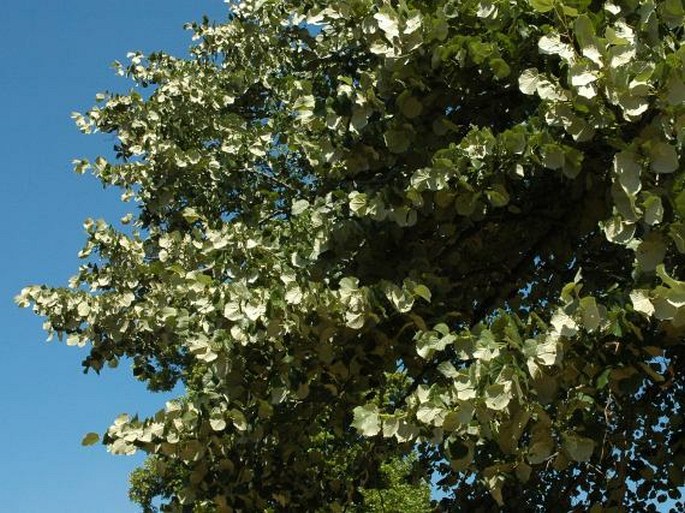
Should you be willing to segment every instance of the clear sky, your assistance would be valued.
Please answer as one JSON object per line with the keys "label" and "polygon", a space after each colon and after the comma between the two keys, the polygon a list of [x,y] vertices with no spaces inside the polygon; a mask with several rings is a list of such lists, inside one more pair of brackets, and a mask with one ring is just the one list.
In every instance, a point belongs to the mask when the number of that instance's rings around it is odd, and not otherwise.
{"label": "clear sky", "polygon": [[4,327],[0,336],[0,444],[0,513],[126,513],[138,511],[126,498],[128,474],[143,458],[108,455],[102,446],[82,447],[79,441],[87,431],[103,432],[120,412],[150,414],[163,406],[166,397],[149,393],[131,378],[128,365],[99,375],[82,375],[80,362],[85,353],[56,342],[46,343],[41,319],[13,304],[13,297],[23,286],[34,283],[64,285],[79,265],[77,253],[85,239],[82,224],[88,216],[115,221],[126,211],[115,190],[104,190],[94,177],[74,175],[70,163],[73,158],[109,155],[112,139],[106,135],[82,136],[74,126],[69,113],[91,107],[96,93],[103,90],[126,90],[130,84],[114,75],[109,66],[116,59],[124,61],[127,52],[163,50],[176,55],[186,55],[191,35],[181,28],[186,21],[199,20],[204,13],[215,19],[225,19],[226,7],[221,0],[4,0],[2,9],[3,29],[0,51],[0,152],[2,156],[0,198],[0,324]]}

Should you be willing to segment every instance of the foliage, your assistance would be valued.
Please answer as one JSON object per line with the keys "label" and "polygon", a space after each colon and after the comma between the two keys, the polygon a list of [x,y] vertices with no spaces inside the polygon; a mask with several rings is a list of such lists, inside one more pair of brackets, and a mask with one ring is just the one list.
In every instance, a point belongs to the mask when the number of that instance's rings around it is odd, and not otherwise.
{"label": "foliage", "polygon": [[[377,479],[372,487],[359,489],[358,504],[351,510],[360,513],[432,513],[429,483],[417,477],[417,456],[413,454],[403,459],[392,459],[381,465]],[[158,465],[169,465],[154,456],[148,458],[143,466],[135,470],[131,476],[131,489],[129,495],[132,501],[140,505],[143,513],[154,513],[156,509],[154,503],[155,498],[169,498],[181,488],[187,476],[183,476],[180,465],[174,470],[179,473],[172,479],[167,478],[173,473],[168,470],[160,473]],[[206,510],[198,506],[194,511],[201,513]],[[162,473],[166,474],[166,480],[161,477]],[[273,508],[265,510],[273,513]],[[331,462],[323,462],[324,466]],[[206,511],[212,511],[211,507]]]}
{"label": "foliage", "polygon": [[167,511],[346,511],[373,485],[384,463],[417,452],[427,479],[438,472],[443,511],[654,511],[666,501],[683,508],[683,337],[685,330],[685,178],[682,161],[685,136],[685,56],[682,0],[434,0],[357,0],[323,1],[249,0],[230,4],[227,22],[192,24],[197,42],[189,59],[134,53],[117,70],[136,83],[128,94],[102,93],[95,108],[74,118],[83,132],[115,133],[117,160],[76,161],[76,170],[91,171],[138,205],[122,229],[102,221],[87,221],[83,264],[68,288],[28,287],[17,300],[47,318],[46,327],[70,345],[90,347],[84,368],[96,371],[130,357],[135,375],[153,390],[169,390],[180,380],[188,393],[151,418],[119,417],[103,438],[115,455],[144,451],[154,457],[154,476],[162,485]]}
{"label": "foliage", "polygon": [[395,459],[381,465],[380,471],[384,481],[385,486],[362,490],[363,500],[363,505],[358,509],[360,513],[431,513],[430,488],[426,482],[412,483],[412,467],[416,464],[413,455],[403,460]]}

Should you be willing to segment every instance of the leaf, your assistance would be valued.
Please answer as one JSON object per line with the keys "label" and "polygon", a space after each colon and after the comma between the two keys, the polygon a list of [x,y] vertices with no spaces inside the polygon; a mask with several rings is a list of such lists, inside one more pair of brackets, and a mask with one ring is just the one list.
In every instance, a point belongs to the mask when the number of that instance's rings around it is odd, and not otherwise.
{"label": "leaf", "polygon": [[386,439],[394,436],[397,434],[400,424],[399,419],[394,417],[384,419],[382,429],[383,435]]}
{"label": "leaf", "polygon": [[488,63],[494,74],[496,78],[501,79],[505,78],[510,75],[511,69],[504,59],[498,57],[491,59]]}
{"label": "leaf", "polygon": [[298,305],[303,299],[303,294],[301,289],[298,285],[294,284],[294,285],[290,287],[287,291],[285,295],[285,299],[288,304]]}
{"label": "leaf", "polygon": [[398,128],[392,128],[385,132],[384,137],[385,142],[388,149],[391,153],[399,154],[407,151],[412,138],[409,130]]}
{"label": "leaf", "polygon": [[511,391],[501,384],[493,384],[486,389],[485,398],[485,404],[489,409],[499,411],[505,409],[508,405],[512,397]]}
{"label": "leaf", "polygon": [[531,95],[535,94],[539,80],[539,74],[537,68],[530,68],[523,71],[519,77],[518,84],[521,92],[527,95]]}
{"label": "leaf", "polygon": [[567,43],[562,42],[558,33],[551,33],[541,37],[538,43],[538,48],[542,54],[553,55],[558,55],[563,59],[567,61],[574,59],[575,53],[572,47]]}
{"label": "leaf", "polygon": [[659,264],[663,262],[666,252],[666,245],[659,235],[653,233],[640,243],[636,250],[636,259],[640,267],[643,272],[649,272],[654,271]]}
{"label": "leaf", "polygon": [[662,202],[659,196],[651,194],[647,194],[643,203],[644,207],[644,221],[649,225],[655,225],[661,223],[663,219],[664,210]]}
{"label": "leaf", "polygon": [[596,381],[596,385],[597,389],[601,390],[601,389],[605,388],[609,381],[611,374],[612,369],[611,368],[607,368],[597,377]]}
{"label": "leaf", "polygon": [[436,352],[442,351],[449,345],[454,342],[455,338],[453,335],[448,334],[440,337],[434,332],[429,332],[424,334],[418,339],[416,347],[417,353],[424,359],[428,359]]}
{"label": "leaf", "polygon": [[580,306],[582,313],[583,324],[588,331],[592,332],[598,329],[602,318],[594,297],[585,297],[580,300]]}
{"label": "leaf", "polygon": [[191,224],[195,222],[200,219],[201,216],[197,213],[196,209],[195,209],[191,207],[187,207],[183,210],[182,214],[185,220],[190,224]]}
{"label": "leaf", "polygon": [[423,25],[423,18],[420,12],[415,11],[412,15],[406,19],[405,26],[403,30],[403,33],[408,35],[413,34],[419,30]]}
{"label": "leaf", "polygon": [[426,404],[428,405],[423,405],[418,408],[416,415],[417,420],[422,423],[432,425],[441,425],[443,421],[442,415],[444,414],[444,409],[430,404]]}
{"label": "leaf", "polygon": [[615,173],[621,186],[626,194],[634,196],[641,190],[642,184],[640,179],[641,167],[634,153],[627,151],[623,151],[615,155],[613,165]]}
{"label": "leaf", "polygon": [[399,106],[401,113],[406,117],[410,119],[418,117],[421,113],[423,109],[422,103],[408,91],[405,91],[398,97],[397,102]]}
{"label": "leaf", "polygon": [[358,330],[363,328],[366,321],[366,318],[363,312],[348,312],[345,314],[346,324],[347,326],[353,329],[357,329]]}
{"label": "leaf", "polygon": [[555,336],[550,335],[545,338],[543,344],[533,339],[529,340],[535,346],[534,358],[542,364],[547,366],[551,366],[557,363],[558,353],[558,347],[559,343],[558,336]]}
{"label": "leaf", "polygon": [[549,433],[544,434],[539,432],[533,436],[533,440],[529,447],[528,446],[527,457],[528,461],[533,465],[542,463],[551,455],[554,448],[554,442]]}
{"label": "leaf", "polygon": [[375,13],[373,17],[377,22],[379,27],[385,34],[389,40],[399,36],[399,21],[397,15],[390,7],[384,6],[379,12]]}
{"label": "leaf", "polygon": [[449,378],[453,378],[458,377],[459,373],[455,367],[451,362],[447,361],[443,361],[437,366],[437,370],[444,376]]}
{"label": "leaf", "polygon": [[578,332],[578,326],[575,320],[560,308],[554,313],[550,322],[557,334],[566,337],[572,337]]}
{"label": "leaf", "polygon": [[665,22],[672,28],[682,27],[685,21],[685,10],[681,0],[665,0],[659,5],[660,9],[660,13]]}
{"label": "leaf", "polygon": [[453,386],[457,395],[458,401],[467,401],[476,398],[477,394],[476,392],[475,385],[470,376],[464,373],[460,373],[459,376],[455,377],[453,381]]}
{"label": "leaf", "polygon": [[255,299],[254,299],[244,305],[243,309],[246,317],[252,321],[256,321],[262,317],[266,312],[266,305],[260,303]]}
{"label": "leaf", "polygon": [[354,191],[349,194],[349,207],[351,211],[357,215],[364,215],[366,207],[368,202],[368,198],[366,194]]}
{"label": "leaf", "polygon": [[506,206],[509,202],[510,198],[508,193],[506,189],[500,184],[495,184],[491,189],[486,190],[486,195],[488,199],[492,206],[497,208]]}
{"label": "leaf", "polygon": [[297,216],[301,214],[309,207],[309,203],[306,199],[301,199],[293,202],[291,212],[293,216]]}
{"label": "leaf", "polygon": [[376,436],[381,430],[381,424],[378,407],[372,404],[367,404],[363,406],[358,406],[353,409],[354,420],[351,425],[360,433],[365,436]]}
{"label": "leaf", "polygon": [[231,409],[227,415],[231,419],[234,426],[238,431],[243,431],[247,430],[248,426],[247,420],[244,414],[239,410],[235,409]]}
{"label": "leaf", "polygon": [[476,15],[480,18],[496,18],[498,10],[496,5],[492,1],[486,0],[481,0],[478,5]]}
{"label": "leaf", "polygon": [[[310,120],[313,116],[313,111],[315,107],[315,99],[313,95],[306,95],[300,97],[293,103],[292,108],[299,120],[303,122]],[[257,156],[261,156],[264,152],[260,147],[255,145],[251,149]]]}
{"label": "leaf", "polygon": [[592,69],[587,66],[579,64],[574,64],[569,71],[571,78],[571,85],[576,87],[580,87],[587,86],[598,80],[598,73]]}
{"label": "leaf", "polygon": [[601,52],[598,46],[598,42],[595,36],[595,30],[593,22],[588,15],[582,14],[575,19],[574,26],[576,39],[583,55],[599,66],[603,66],[603,60]]}
{"label": "leaf", "polygon": [[85,317],[89,314],[91,310],[90,306],[88,302],[85,301],[78,304],[77,311],[78,315]]}
{"label": "leaf", "polygon": [[528,0],[528,3],[532,6],[534,10],[540,13],[545,13],[551,11],[554,7],[554,0]]}
{"label": "leaf", "polygon": [[472,215],[475,211],[478,204],[479,195],[469,192],[465,192],[460,194],[456,197],[455,204],[456,210],[459,215],[464,216],[468,216]]}
{"label": "leaf", "polygon": [[555,170],[563,167],[565,159],[563,148],[556,144],[547,144],[542,147],[543,155],[543,165],[549,169]]}
{"label": "leaf", "polygon": [[681,217],[681,218],[685,218],[685,189],[682,189],[676,196],[673,201],[674,206],[676,211]]}
{"label": "leaf", "polygon": [[522,483],[526,483],[530,478],[532,470],[531,466],[522,461],[517,464],[515,469],[515,473],[517,477]]}
{"label": "leaf", "polygon": [[592,439],[572,434],[566,434],[563,438],[562,446],[564,449],[574,461],[581,462],[585,462],[590,460],[594,451],[595,443]]}
{"label": "leaf", "polygon": [[549,80],[543,78],[538,81],[536,89],[537,94],[542,100],[557,101],[562,101],[566,99],[566,94],[558,85]]}
{"label": "leaf", "polygon": [[678,169],[679,165],[678,155],[675,147],[667,143],[661,141],[652,145],[650,149],[650,166],[653,171],[658,174],[663,174],[672,173]]}
{"label": "leaf", "polygon": [[384,294],[387,298],[397,310],[398,312],[405,313],[411,310],[414,302],[414,299],[410,293],[403,288],[401,288],[395,284],[390,282],[384,282],[382,286]]}
{"label": "leaf", "polygon": [[223,431],[226,427],[226,422],[223,418],[219,418],[218,417],[214,418],[210,418],[209,422],[211,427],[214,431]]}
{"label": "leaf", "polygon": [[685,255],[685,223],[672,223],[669,229],[669,237],[675,242],[678,252]]}
{"label": "leaf", "polygon": [[634,310],[643,314],[648,317],[654,314],[654,306],[649,298],[648,290],[640,289],[636,289],[630,292],[630,298],[633,305]]}
{"label": "leaf", "polygon": [[234,302],[230,302],[225,305],[223,313],[225,317],[229,320],[234,321],[240,320],[243,316],[243,314],[238,303]]}
{"label": "leaf", "polygon": [[633,239],[636,227],[634,223],[623,221],[619,216],[615,216],[607,222],[601,223],[606,237],[610,242],[621,244],[627,244]]}
{"label": "leaf", "polygon": [[431,301],[431,293],[429,289],[425,286],[426,285],[420,284],[415,287],[413,291],[415,295],[420,297],[430,304]]}
{"label": "leaf", "polygon": [[488,489],[491,495],[500,508],[504,505],[502,491],[505,481],[505,476],[499,473],[492,475],[488,475],[486,470],[486,475],[485,482]]}
{"label": "leaf", "polygon": [[526,145],[526,134],[519,126],[518,130],[514,129],[508,130],[502,133],[501,137],[507,151],[516,154],[521,154],[525,151]]}
{"label": "leaf", "polygon": [[90,446],[95,444],[99,442],[100,438],[99,434],[92,432],[88,432],[83,438],[81,442],[82,447],[83,446]]}
{"label": "leaf", "polygon": [[680,78],[672,77],[668,83],[667,101],[674,106],[682,105],[685,101],[685,83]]}

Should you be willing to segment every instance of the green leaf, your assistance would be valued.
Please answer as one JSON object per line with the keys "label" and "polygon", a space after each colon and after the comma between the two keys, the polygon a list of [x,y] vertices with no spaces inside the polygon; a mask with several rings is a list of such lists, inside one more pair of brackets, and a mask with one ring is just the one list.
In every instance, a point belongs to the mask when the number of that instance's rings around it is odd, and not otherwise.
{"label": "green leaf", "polygon": [[210,418],[209,422],[211,427],[214,431],[223,431],[226,427],[226,421],[222,418]]}
{"label": "green leaf", "polygon": [[425,285],[421,284],[418,284],[414,289],[414,294],[420,297],[430,304],[431,301],[431,293],[429,289]]}
{"label": "green leaf", "polygon": [[641,190],[642,184],[640,179],[641,167],[635,154],[628,151],[624,151],[615,155],[614,160],[614,171],[623,190],[629,195],[634,196]]}
{"label": "green leaf", "polygon": [[597,377],[596,382],[596,386],[598,390],[604,389],[609,382],[610,377],[612,369],[611,368],[607,368]]}
{"label": "green leaf", "polygon": [[658,195],[650,194],[648,193],[643,203],[644,207],[644,219],[647,224],[654,225],[661,223],[663,219],[664,210],[661,199]]}
{"label": "green leaf", "polygon": [[423,109],[422,103],[408,91],[405,91],[398,97],[397,102],[399,106],[400,110],[404,116],[410,119],[418,117],[421,113]]}
{"label": "green leaf", "polygon": [[393,128],[385,132],[384,139],[388,150],[392,153],[398,154],[406,152],[408,149],[412,139],[411,131],[403,128]]}
{"label": "green leaf", "polygon": [[497,57],[489,61],[489,65],[493,72],[496,78],[501,79],[505,78],[510,75],[511,69],[504,59]]}
{"label": "green leaf", "polygon": [[472,215],[475,211],[478,204],[479,195],[471,192],[464,192],[459,194],[456,198],[455,203],[456,210],[459,215],[464,216],[468,216]]}
{"label": "green leaf", "polygon": [[360,433],[365,436],[375,436],[381,431],[381,424],[378,407],[372,404],[367,404],[363,406],[358,406],[353,409],[354,419],[351,425]]}
{"label": "green leaf", "polygon": [[574,461],[581,462],[585,462],[590,460],[594,450],[595,444],[594,440],[574,434],[567,434],[563,436],[563,442],[562,446],[564,449]]}
{"label": "green leaf", "polygon": [[297,216],[301,214],[309,207],[309,203],[306,199],[301,199],[294,202],[293,201],[291,212],[293,216]]}
{"label": "green leaf", "polygon": [[532,442],[528,448],[528,461],[534,465],[542,463],[550,457],[555,446],[554,441],[548,433],[547,435],[539,435],[534,437]]}
{"label": "green leaf", "polygon": [[244,305],[243,310],[247,318],[252,321],[256,321],[262,317],[266,312],[266,305],[259,302],[255,299],[256,300],[252,300]]}
{"label": "green leaf", "polygon": [[527,95],[531,95],[535,94],[538,85],[540,81],[539,74],[537,68],[530,68],[523,71],[519,77],[518,84],[521,92]]}
{"label": "green leaf", "polygon": [[290,287],[289,287],[285,295],[285,299],[287,303],[295,305],[299,304],[302,300],[304,296],[302,290],[297,284],[294,284]]}
{"label": "green leaf", "polygon": [[182,215],[187,222],[191,224],[200,219],[200,216],[194,208],[190,207],[186,207],[183,211]]}
{"label": "green leaf", "polygon": [[392,39],[399,36],[399,21],[397,15],[393,9],[387,6],[383,6],[373,17],[377,22],[379,27],[385,34],[388,39]]}
{"label": "green leaf", "polygon": [[404,313],[410,311],[414,302],[414,299],[411,293],[403,288],[401,288],[395,284],[390,282],[383,282],[381,286],[386,297],[399,312]]}
{"label": "green leaf", "polygon": [[512,398],[511,392],[501,384],[495,384],[490,386],[486,390],[485,399],[485,403],[488,408],[497,411],[505,409],[508,405]]}
{"label": "green leaf", "polygon": [[650,272],[655,270],[657,266],[663,262],[666,252],[666,246],[660,235],[651,234],[642,241],[636,249],[636,259],[640,266],[640,269],[644,272]]}
{"label": "green leaf", "polygon": [[523,483],[525,483],[529,481],[532,471],[532,467],[524,462],[520,462],[516,464],[515,473],[518,479]]}
{"label": "green leaf", "polygon": [[549,169],[555,170],[563,167],[565,159],[563,148],[556,144],[547,144],[542,148],[543,156],[543,165]]}
{"label": "green leaf", "polygon": [[486,190],[486,195],[489,201],[493,207],[504,207],[509,203],[510,197],[507,191],[503,185],[497,184],[491,189]]}
{"label": "green leaf", "polygon": [[657,142],[650,147],[650,162],[651,168],[655,173],[662,174],[672,173],[678,169],[679,165],[679,161],[677,151],[673,145],[663,142]]}
{"label": "green leaf", "polygon": [[583,324],[588,331],[594,331],[599,328],[602,316],[598,307],[596,301],[593,297],[585,297],[580,300],[580,306],[582,313],[582,318]]}
{"label": "green leaf", "polygon": [[583,55],[599,66],[603,66],[603,57],[599,47],[598,46],[599,42],[595,36],[596,33],[594,24],[590,17],[586,14],[582,14],[575,19],[574,26],[576,39]]}
{"label": "green leaf", "polygon": [[368,198],[366,194],[354,191],[349,194],[350,203],[349,201],[349,207],[352,212],[358,215],[364,215],[366,208],[368,204]]}
{"label": "green leaf", "polygon": [[641,313],[649,317],[655,312],[654,307],[649,297],[647,290],[636,289],[630,292],[630,297],[633,307],[636,311]]}
{"label": "green leaf", "polygon": [[95,444],[99,442],[100,438],[99,434],[92,432],[86,434],[83,438],[81,442],[81,445],[86,446],[90,446]]}
{"label": "green leaf", "polygon": [[532,6],[534,10],[540,13],[544,13],[548,12],[554,8],[554,0],[528,0],[528,3]]}
{"label": "green leaf", "polygon": [[243,413],[239,410],[235,409],[231,409],[227,415],[231,419],[234,426],[238,431],[245,431],[248,427],[247,419]]}

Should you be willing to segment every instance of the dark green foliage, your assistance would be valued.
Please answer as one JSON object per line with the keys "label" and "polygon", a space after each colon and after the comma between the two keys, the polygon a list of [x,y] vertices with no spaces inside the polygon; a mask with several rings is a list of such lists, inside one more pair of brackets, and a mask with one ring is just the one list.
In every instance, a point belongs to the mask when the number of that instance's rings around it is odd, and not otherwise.
{"label": "dark green foliage", "polygon": [[102,221],[88,221],[82,266],[68,288],[28,287],[17,300],[47,318],[47,329],[72,344],[91,348],[84,368],[99,371],[125,357],[132,359],[134,375],[157,391],[183,383],[186,393],[149,420],[120,416],[103,438],[116,455],[145,451],[153,460],[134,477],[133,497],[144,505],[159,496],[168,512],[349,511],[359,508],[427,511],[425,483],[437,475],[441,511],[621,512],[683,507],[683,369],[685,325],[685,127],[685,55],[682,0],[637,0],[617,3],[570,0],[307,1],[251,0],[231,3],[228,21],[193,24],[197,42],[189,59],[135,54],[118,70],[136,85],[127,95],[103,94],[90,112],[74,117],[82,130],[114,134],[118,160],[78,161],[77,171],[89,169],[136,203],[122,230]]}

